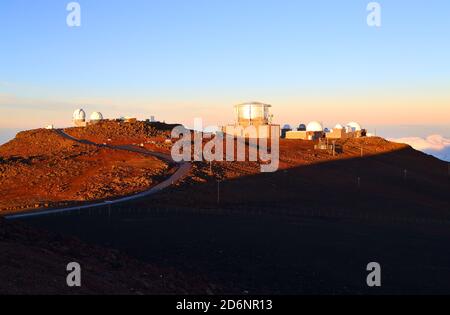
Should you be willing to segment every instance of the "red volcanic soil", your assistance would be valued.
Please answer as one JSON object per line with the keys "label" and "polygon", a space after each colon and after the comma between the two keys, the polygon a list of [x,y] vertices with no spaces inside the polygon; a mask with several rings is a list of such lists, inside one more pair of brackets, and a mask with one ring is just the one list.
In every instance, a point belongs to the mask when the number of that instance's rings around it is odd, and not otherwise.
{"label": "red volcanic soil", "polygon": [[[112,218],[101,213],[97,215],[85,214],[68,217],[51,217],[37,218],[30,221],[39,227],[74,235],[86,241],[113,247],[141,260],[161,264],[189,273],[204,275],[227,289],[226,294],[414,294],[449,293],[450,253],[448,249],[450,216],[448,164],[414,150],[408,146],[389,142],[379,138],[362,138],[340,142],[343,152],[334,157],[325,151],[315,150],[312,142],[282,140],[280,144],[281,166],[279,172],[262,174],[257,162],[213,162],[211,174],[209,163],[195,162],[190,175],[177,185],[158,194],[114,207]],[[382,265],[382,288],[368,288],[366,284],[366,265],[374,260]],[[217,178],[221,179],[219,205],[217,201]]]}
{"label": "red volcanic soil", "polygon": [[[169,164],[156,158],[133,152],[75,142],[65,138],[50,130],[33,130],[18,134],[14,140],[0,147],[0,208],[3,214],[34,208],[59,206],[127,195],[147,189],[162,179],[169,170]],[[68,238],[31,228],[16,222],[6,222],[0,218],[0,294],[185,294],[195,292],[199,294],[211,294],[216,287],[209,284],[200,277],[189,276],[172,269],[139,262],[116,251],[84,244],[74,238]],[[74,289],[66,285],[66,265],[74,260],[82,266],[82,287]]]}
{"label": "red volcanic soil", "polygon": [[[195,163],[190,177],[186,178],[178,187],[165,191],[152,198],[152,203],[167,207],[182,207],[202,209],[238,209],[243,212],[255,211],[303,213],[312,210],[322,210],[359,215],[367,213],[392,217],[411,216],[446,218],[450,217],[449,181],[448,164],[433,157],[417,151],[406,145],[393,143],[377,137],[369,138],[350,139],[337,142],[343,151],[334,157],[330,152],[314,149],[314,143],[308,141],[280,140],[280,168],[277,172],[261,174],[258,162],[213,162],[211,175],[209,163]],[[217,205],[217,183],[216,179],[220,179],[220,206]]]}
{"label": "red volcanic soil", "polygon": [[166,139],[170,138],[170,133],[172,129],[179,125],[174,125],[156,122],[154,123],[150,123],[141,121],[131,122],[126,122],[111,120],[105,120],[95,124],[89,125],[83,128],[69,128],[65,129],[66,133],[78,139],[84,139],[95,143],[102,144],[122,145],[125,144],[144,145],[146,147],[156,151],[167,151],[171,147],[164,143]]}
{"label": "red volcanic soil", "polygon": [[[342,140],[337,142],[339,153],[333,156],[331,152],[314,149],[314,142],[297,140],[280,140],[280,167],[277,172],[262,174],[258,162],[217,162],[209,163],[195,162],[189,175],[172,187],[152,198],[154,204],[175,207],[217,209],[217,179],[221,180],[220,208],[272,210],[296,211],[301,212],[318,209],[346,212],[358,215],[368,212],[395,217],[408,215],[449,217],[449,176],[447,163],[417,151],[406,145],[393,143],[377,137]],[[169,167],[161,161],[133,153],[77,143],[62,138],[51,131],[39,130],[22,133],[13,141],[0,147],[2,198],[0,202],[0,209],[11,211],[60,204],[110,198],[143,190],[150,187]],[[171,125],[162,125],[161,129],[144,122],[128,123],[106,121],[86,128],[70,128],[65,131],[77,138],[99,143],[107,142],[117,144],[141,144],[145,147],[168,153],[172,144],[166,143]]]}
{"label": "red volcanic soil", "polygon": [[[406,145],[393,143],[380,138],[362,138],[337,141],[341,152],[334,156],[329,152],[315,149],[312,141],[280,140],[280,169],[273,173],[261,173],[259,162],[194,162],[190,174],[181,181],[158,194],[111,207],[112,215],[84,213],[31,219],[28,223],[122,251],[153,266],[160,265],[190,274],[203,274],[226,290],[214,288],[213,292],[248,293],[367,293],[365,268],[368,262],[380,260],[386,273],[386,292],[448,292],[448,249],[450,214],[450,181],[448,163],[414,150]],[[83,251],[87,246],[68,239],[55,238],[57,246],[53,246],[54,235],[47,237],[39,232],[22,232],[22,227],[13,224],[8,229],[18,229],[15,237],[0,236],[0,250],[8,254],[0,256],[0,266],[9,272],[0,272],[0,284],[7,283],[6,292],[59,292],[65,293],[68,289],[59,287],[67,262],[80,259],[93,271],[88,280],[90,292],[129,292],[141,271],[139,263],[127,262],[132,272],[124,271],[112,275],[109,252],[95,249]],[[50,131],[34,131],[22,134],[14,141],[0,148],[1,166],[9,181],[5,187],[14,187],[14,176],[20,179],[17,192],[11,194],[9,200],[27,198],[27,192],[42,191],[34,186],[46,185],[48,192],[65,176],[85,177],[57,165],[73,165],[77,171],[84,171],[84,166],[120,163],[124,167],[132,164],[130,159],[149,159],[138,155],[94,146],[77,144],[61,138]],[[75,137],[99,143],[126,144],[141,144],[169,152],[168,131],[154,133],[147,125],[106,122],[86,128],[70,128],[65,131]],[[187,292],[196,293],[208,287],[196,281],[192,288],[183,282]],[[34,174],[47,174],[54,168],[67,172],[62,176],[49,176],[42,179]],[[36,283],[49,282],[48,289],[36,290]],[[117,175],[117,183],[121,184],[128,173]],[[152,287],[147,292],[166,292],[160,287]],[[43,264],[36,264],[25,257],[35,257]],[[72,191],[76,199],[81,190],[75,186]],[[92,181],[84,180],[78,187],[84,187]],[[104,274],[106,280],[95,278],[96,274]],[[220,199],[218,204],[218,178],[220,182]],[[26,272],[21,269],[21,263],[26,264]],[[153,276],[159,272],[142,272]]]}
{"label": "red volcanic soil", "polygon": [[[113,207],[111,217],[102,213],[37,218],[27,222],[39,227],[79,237],[84,241],[115,248],[143,261],[167,266],[191,274],[202,274],[226,290],[221,292],[234,294],[413,294],[448,293],[450,272],[449,232],[450,216],[448,164],[416,151],[405,145],[392,143],[379,138],[351,139],[341,143],[343,152],[334,157],[325,151],[314,150],[314,142],[282,140],[280,144],[281,166],[279,172],[262,174],[257,162],[213,162],[211,174],[209,163],[195,162],[190,175],[177,185],[155,195]],[[374,289],[366,286],[366,264],[376,261],[382,265],[382,287]],[[220,204],[217,203],[217,178],[221,179],[220,186]]]}
{"label": "red volcanic soil", "polygon": [[[84,244],[74,238],[70,238],[37,230],[15,222],[14,224],[6,222],[0,218],[0,290],[0,294],[165,294],[185,294],[189,293],[206,294],[212,294],[215,287],[200,277],[190,276],[169,268],[164,268],[154,265],[142,263],[128,257],[115,250]],[[67,272],[65,267],[71,262],[78,262],[81,266],[82,286],[78,288],[69,288],[66,283]]]}
{"label": "red volcanic soil", "polygon": [[37,208],[52,207],[127,195],[143,191],[156,184],[168,170],[169,166],[159,159],[141,154],[92,145],[78,143],[62,137],[53,131],[40,129],[19,133],[15,139],[6,144],[0,146],[0,212],[5,213]]}
{"label": "red volcanic soil", "polygon": [[[409,215],[422,217],[433,216],[438,218],[449,217],[449,181],[448,164],[435,158],[419,152],[404,144],[392,143],[379,137],[338,140],[336,144],[339,152],[334,156],[328,151],[315,149],[312,141],[280,139],[280,159],[279,170],[274,173],[261,174],[259,162],[217,162],[209,163],[195,162],[189,176],[174,186],[152,198],[152,204],[168,207],[183,207],[193,209],[217,209],[217,179],[221,180],[220,208],[231,208],[245,211],[254,209],[272,211],[302,212],[314,209],[349,213],[353,215],[360,215],[367,212],[382,216],[396,217]],[[141,122],[128,124],[108,121],[88,128],[71,128],[66,131],[77,138],[87,139],[99,143],[106,141],[123,144],[132,144],[141,143],[146,147],[162,151],[169,152],[171,145],[163,142],[169,135],[170,125],[165,125],[165,129],[159,130],[146,123]]]}

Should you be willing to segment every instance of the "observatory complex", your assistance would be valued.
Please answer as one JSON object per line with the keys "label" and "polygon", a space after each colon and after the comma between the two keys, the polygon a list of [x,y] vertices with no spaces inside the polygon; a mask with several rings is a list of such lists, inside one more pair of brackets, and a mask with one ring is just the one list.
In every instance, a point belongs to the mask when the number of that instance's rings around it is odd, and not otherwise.
{"label": "observatory complex", "polygon": [[296,131],[286,131],[285,136],[286,134],[286,139],[312,140],[316,140],[322,137],[324,133],[324,129],[322,123],[321,123],[317,121],[312,121],[306,126],[302,124],[299,127]]}
{"label": "observatory complex", "polygon": [[[297,129],[292,129],[290,125],[286,125],[280,130],[280,125],[272,124],[273,115],[270,113],[271,105],[259,102],[248,102],[240,104],[234,106],[235,123],[222,127],[223,133],[236,137],[245,138],[271,138],[274,136],[294,140],[307,140],[311,141],[324,140],[328,139],[333,140],[364,137],[368,135],[365,129],[363,129],[359,123],[353,121],[345,125],[338,124],[332,129],[325,128],[321,122],[317,121],[312,121],[306,125],[300,123]],[[89,125],[97,124],[104,120],[102,113],[96,111],[91,114],[88,122],[86,119],[86,112],[82,109],[76,109],[73,114],[73,124],[77,127],[85,127]],[[127,123],[137,122],[137,118],[123,117],[115,121]],[[155,122],[154,115],[146,122]]]}
{"label": "observatory complex", "polygon": [[[251,137],[264,138],[269,138],[274,127],[278,135],[280,132],[280,126],[271,124],[273,115],[270,114],[271,105],[258,102],[249,102],[240,104],[234,106],[235,118],[235,122],[233,125],[229,125],[223,128],[224,133],[233,135],[236,137],[253,138]],[[250,127],[254,127],[253,129],[257,134],[249,134]]]}
{"label": "observatory complex", "polygon": [[342,125],[338,124],[328,133],[326,135],[327,138],[332,139],[337,139],[356,138],[363,137],[367,135],[367,132],[361,126],[361,125],[355,122],[349,122],[344,128]]}
{"label": "observatory complex", "polygon": [[102,121],[104,119],[102,114],[99,112],[93,112],[90,117],[90,121],[86,121],[86,114],[84,110],[82,109],[78,109],[74,111],[73,116],[73,122],[76,127],[85,127],[89,124],[95,124]]}
{"label": "observatory complex", "polygon": [[[82,109],[76,109],[73,114],[73,123],[75,127],[85,127],[89,125],[94,125],[106,120],[101,112],[95,111],[89,116],[89,120],[86,120],[86,112]],[[117,119],[113,119],[113,121],[124,123],[132,123],[137,122],[137,118],[131,117],[121,117]],[[153,123],[157,122],[155,116],[151,116],[151,118],[146,120],[149,123]]]}
{"label": "observatory complex", "polygon": [[295,131],[290,130],[285,130],[285,139],[310,140],[317,140],[322,138],[333,139],[338,139],[357,138],[366,136],[366,130],[363,129],[359,123],[353,122],[348,123],[345,127],[338,123],[333,129],[324,128],[322,123],[316,121],[312,121],[306,127],[304,124],[300,124],[299,128]]}
{"label": "observatory complex", "polygon": [[[316,121],[312,121],[306,125],[300,123],[297,129],[292,129],[290,125],[285,125],[280,131],[280,125],[276,125],[272,124],[273,115],[270,114],[271,105],[259,102],[249,102],[240,104],[234,106],[235,123],[222,128],[224,133],[233,135],[237,137],[252,138],[250,137],[265,138],[270,138],[275,126],[276,132],[283,138],[297,140],[305,140],[314,141],[324,139],[329,139],[334,140],[341,139],[365,137],[367,134],[366,130],[361,127],[361,125],[355,122],[350,122],[344,126],[338,123],[333,129],[324,128],[323,123]],[[257,134],[248,134],[252,131],[247,127],[255,127]]]}

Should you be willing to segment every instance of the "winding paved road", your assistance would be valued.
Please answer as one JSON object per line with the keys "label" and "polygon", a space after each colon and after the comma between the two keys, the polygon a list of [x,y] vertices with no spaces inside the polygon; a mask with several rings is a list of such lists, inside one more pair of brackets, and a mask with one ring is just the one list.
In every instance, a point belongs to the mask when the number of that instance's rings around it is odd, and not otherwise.
{"label": "winding paved road", "polygon": [[[62,213],[78,211],[85,209],[101,207],[130,201],[156,194],[157,193],[179,181],[187,175],[191,169],[191,164],[187,162],[178,164],[178,168],[176,172],[167,179],[146,191],[137,194],[108,201],[104,201],[85,205],[72,207],[24,213],[8,215],[4,218],[9,220],[34,217]],[[62,129],[58,129],[54,132],[67,139],[81,143],[119,150],[123,150],[142,154],[159,158],[167,162],[174,163],[170,155],[165,154],[158,152],[149,151],[145,149],[132,146],[115,146],[99,144],[85,140],[81,140],[73,137],[66,133]]]}

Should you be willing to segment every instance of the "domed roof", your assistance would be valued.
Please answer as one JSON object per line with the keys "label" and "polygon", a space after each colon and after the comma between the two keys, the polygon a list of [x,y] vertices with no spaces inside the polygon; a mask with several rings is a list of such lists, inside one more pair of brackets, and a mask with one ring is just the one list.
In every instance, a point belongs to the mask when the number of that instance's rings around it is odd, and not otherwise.
{"label": "domed roof", "polygon": [[337,124],[334,128],[335,129],[337,129],[340,130],[345,128],[340,124]]}
{"label": "domed roof", "polygon": [[298,131],[306,131],[306,125],[304,124],[300,124],[298,128]]}
{"label": "domed roof", "polygon": [[354,130],[355,131],[361,131],[362,129],[360,125],[361,124],[359,124],[355,122],[351,122],[347,124],[347,128],[348,126],[349,128]]}
{"label": "domed roof", "polygon": [[78,109],[74,111],[73,116],[73,120],[83,120],[83,122],[86,118],[86,114],[83,109]]}
{"label": "domed roof", "polygon": [[103,115],[99,112],[93,112],[90,117],[90,120],[96,121],[103,120]]}
{"label": "domed roof", "polygon": [[285,124],[283,127],[283,129],[287,129],[285,130],[290,129],[291,129],[291,126],[289,124]]}
{"label": "domed roof", "polygon": [[311,121],[307,126],[306,130],[310,132],[321,132],[323,131],[323,127],[321,123],[317,121]]}

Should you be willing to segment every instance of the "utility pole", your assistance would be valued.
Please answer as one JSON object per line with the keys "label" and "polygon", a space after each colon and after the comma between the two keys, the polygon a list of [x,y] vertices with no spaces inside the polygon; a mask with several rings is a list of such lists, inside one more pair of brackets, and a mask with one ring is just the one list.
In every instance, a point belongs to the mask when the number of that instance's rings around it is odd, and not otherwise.
{"label": "utility pole", "polygon": [[112,201],[108,201],[110,200],[106,201],[105,201],[108,205],[108,217],[110,221],[111,218],[111,207]]}
{"label": "utility pole", "polygon": [[217,204],[220,205],[220,182],[221,182],[218,178],[217,183]]}

